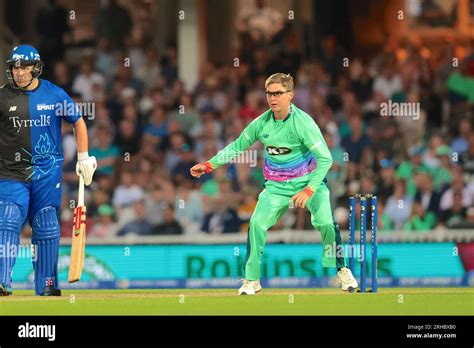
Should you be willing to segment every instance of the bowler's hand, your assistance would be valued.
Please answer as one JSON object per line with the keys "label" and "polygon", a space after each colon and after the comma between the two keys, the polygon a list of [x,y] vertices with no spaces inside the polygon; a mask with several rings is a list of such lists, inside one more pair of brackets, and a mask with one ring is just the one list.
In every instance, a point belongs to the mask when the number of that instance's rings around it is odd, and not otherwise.
{"label": "bowler's hand", "polygon": [[200,175],[206,174],[212,171],[213,170],[211,164],[208,162],[202,162],[204,163],[200,163],[193,166],[190,170],[191,175],[194,177],[200,178],[202,176]]}
{"label": "bowler's hand", "polygon": [[305,207],[307,202],[312,196],[314,192],[311,188],[307,187],[304,190],[294,195],[291,199],[291,201],[293,201],[295,207],[298,208],[303,208]]}

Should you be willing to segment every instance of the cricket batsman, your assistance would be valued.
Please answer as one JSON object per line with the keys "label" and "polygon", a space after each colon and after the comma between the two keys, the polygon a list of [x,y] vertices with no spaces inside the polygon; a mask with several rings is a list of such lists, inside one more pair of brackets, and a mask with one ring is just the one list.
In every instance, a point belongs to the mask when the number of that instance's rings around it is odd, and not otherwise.
{"label": "cricket batsman", "polygon": [[27,218],[32,229],[33,259],[35,294],[43,296],[60,296],[61,292],[58,285],[58,257],[60,233],[58,218],[61,201],[62,164],[63,158],[61,135],[61,119],[73,125],[76,136],[78,155],[76,173],[84,178],[85,185],[90,185],[97,163],[95,157],[89,157],[87,129],[78,107],[63,89],[44,79],[38,79],[42,71],[43,63],[37,50],[28,44],[14,47],[8,58],[6,72],[9,82],[0,88],[0,246],[4,251],[0,256],[0,295],[6,296],[12,294],[12,272],[16,259],[22,225]]}
{"label": "cricket batsman", "polygon": [[225,164],[259,140],[263,143],[265,151],[264,168],[265,188],[259,195],[257,205],[249,223],[245,269],[245,278],[239,290],[239,295],[254,295],[262,289],[260,283],[261,260],[267,237],[267,232],[287,210],[291,202],[297,208],[307,208],[311,214],[312,225],[321,232],[323,244],[322,267],[337,267],[342,290],[346,291],[351,287],[355,289],[358,285],[350,270],[346,267],[339,227],[333,218],[330,203],[330,194],[325,177],[332,164],[332,156],[318,126],[310,116],[292,103],[294,82],[290,74],[277,73],[270,76],[265,83],[266,93],[269,109],[250,123],[238,138],[209,160],[191,167],[191,175],[197,177],[210,172]]}

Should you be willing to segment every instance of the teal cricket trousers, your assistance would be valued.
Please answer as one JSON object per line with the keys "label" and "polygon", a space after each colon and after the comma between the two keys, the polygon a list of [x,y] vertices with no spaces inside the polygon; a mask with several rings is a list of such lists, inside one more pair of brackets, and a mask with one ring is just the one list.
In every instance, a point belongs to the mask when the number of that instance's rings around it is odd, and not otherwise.
{"label": "teal cricket trousers", "polygon": [[[268,180],[265,184],[265,189],[258,195],[258,202],[249,223],[249,227],[247,243],[247,252],[245,266],[245,279],[250,280],[256,280],[260,279],[261,264],[261,258],[264,251],[267,235],[267,231],[282,217],[289,207],[291,197],[305,188],[309,181],[308,175],[298,178],[283,182],[279,182]],[[345,267],[344,250],[340,234],[339,227],[333,218],[330,201],[330,192],[325,182],[322,183],[313,195],[307,202],[306,207],[309,211],[311,215],[311,222],[314,228],[320,231],[322,237],[323,247],[322,263],[323,267],[335,267],[340,268]]]}

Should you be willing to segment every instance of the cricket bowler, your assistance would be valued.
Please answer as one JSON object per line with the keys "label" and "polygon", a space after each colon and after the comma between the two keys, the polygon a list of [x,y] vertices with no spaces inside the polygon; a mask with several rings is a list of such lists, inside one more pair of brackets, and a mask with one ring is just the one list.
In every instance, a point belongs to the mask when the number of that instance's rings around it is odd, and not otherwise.
{"label": "cricket bowler", "polygon": [[65,91],[49,81],[39,78],[42,71],[43,63],[37,50],[28,44],[14,47],[8,58],[6,71],[9,82],[0,88],[0,246],[4,251],[0,258],[0,295],[6,296],[12,294],[12,272],[16,259],[22,225],[27,218],[32,229],[33,259],[35,294],[43,296],[61,296],[61,291],[58,285],[58,257],[60,233],[58,218],[61,201],[62,164],[63,158],[61,135],[61,123],[62,119],[73,125],[76,136],[78,156],[76,171],[83,178],[86,185],[90,185],[97,163],[95,157],[88,156],[88,144],[87,129],[78,107]]}
{"label": "cricket bowler", "polygon": [[338,225],[333,218],[330,202],[330,194],[325,177],[332,164],[332,156],[319,128],[311,116],[296,107],[292,102],[294,86],[293,79],[289,74],[277,73],[270,76],[265,83],[266,94],[269,109],[250,123],[236,140],[228,145],[220,152],[206,162],[197,164],[191,168],[191,175],[197,177],[210,172],[227,163],[233,158],[239,155],[257,141],[262,141],[265,150],[264,167],[265,187],[258,197],[258,202],[249,223],[245,269],[245,278],[239,290],[239,295],[254,295],[263,288],[260,284],[261,260],[267,237],[267,232],[287,210],[291,202],[297,208],[307,208],[311,214],[311,221],[314,228],[320,231],[324,247],[322,261],[323,267],[336,267],[343,291],[358,287],[358,283],[345,264],[342,242]]}

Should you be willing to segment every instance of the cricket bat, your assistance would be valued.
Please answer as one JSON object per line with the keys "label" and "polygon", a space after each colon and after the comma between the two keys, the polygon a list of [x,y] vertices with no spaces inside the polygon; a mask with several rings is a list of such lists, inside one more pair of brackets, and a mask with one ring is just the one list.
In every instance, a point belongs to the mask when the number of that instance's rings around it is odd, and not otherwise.
{"label": "cricket bat", "polygon": [[82,176],[79,176],[79,187],[77,207],[75,208],[74,217],[74,224],[72,233],[71,250],[70,263],[68,277],[68,282],[72,283],[80,280],[84,261],[85,251],[86,222],[86,208],[84,204],[84,182]]}

